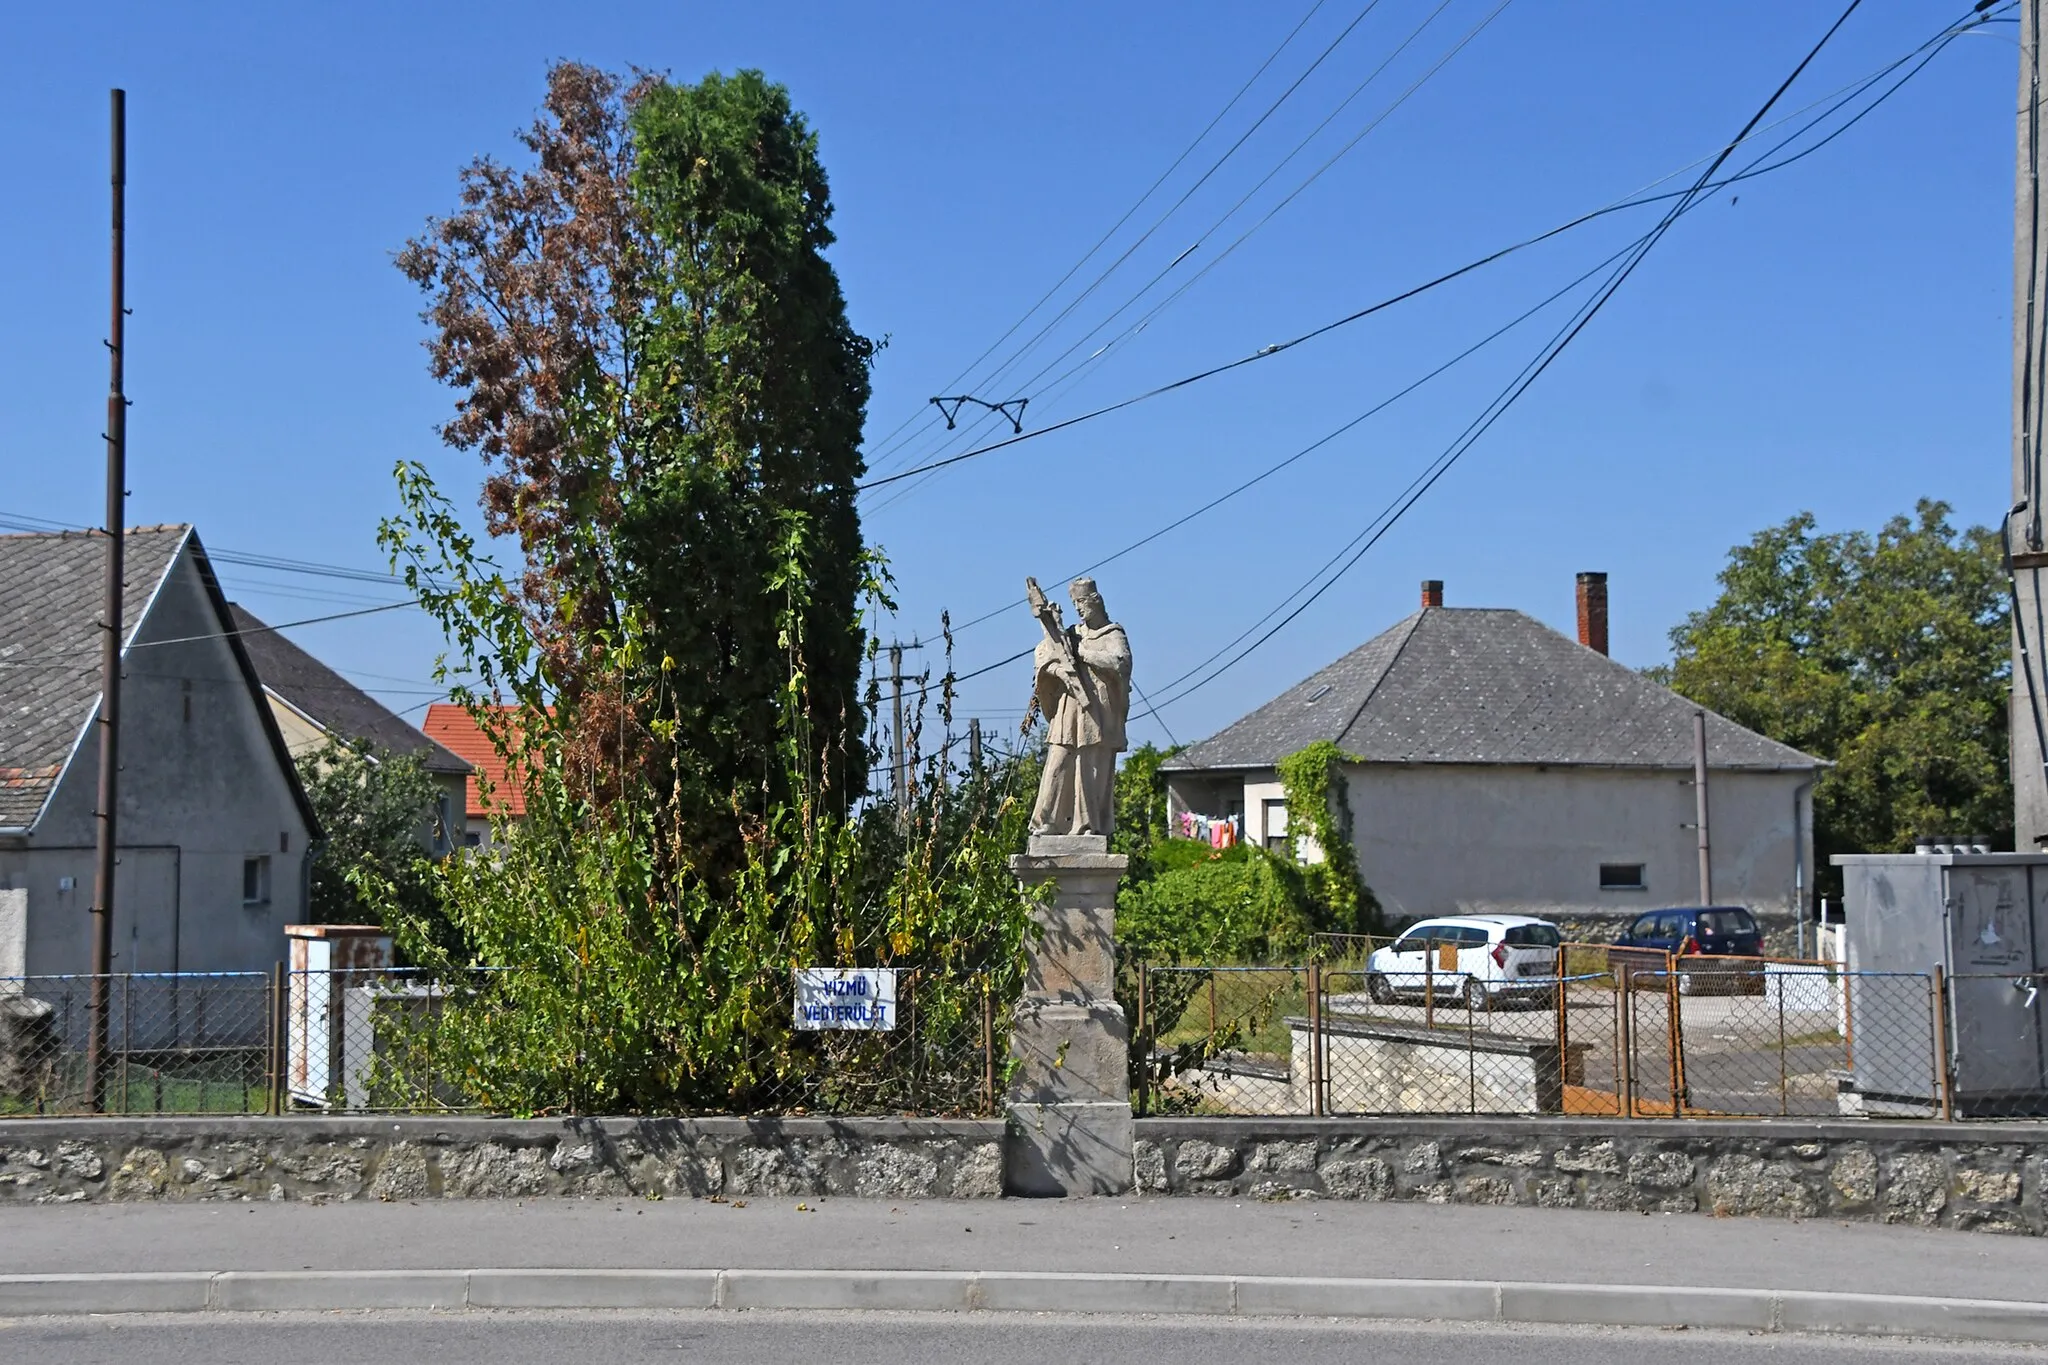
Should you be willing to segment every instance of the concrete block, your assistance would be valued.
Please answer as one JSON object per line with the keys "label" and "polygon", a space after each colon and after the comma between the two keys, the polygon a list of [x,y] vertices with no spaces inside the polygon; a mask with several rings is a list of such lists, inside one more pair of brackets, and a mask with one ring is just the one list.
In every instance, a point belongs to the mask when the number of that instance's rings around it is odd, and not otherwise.
{"label": "concrete block", "polygon": [[1126,1193],[1134,1184],[1134,1128],[1129,1102],[1107,1103],[1009,1104],[1010,1127],[1006,1143],[1005,1193],[1027,1196],[1058,1196]]}
{"label": "concrete block", "polygon": [[1779,1293],[1780,1324],[1788,1331],[1920,1336],[2048,1344],[2048,1304],[2012,1301],[1951,1299],[1797,1291]]}
{"label": "concrete block", "polygon": [[1714,1289],[1660,1286],[1509,1283],[1500,1285],[1500,1319],[1507,1322],[1663,1327],[1668,1326],[1770,1330],[1773,1326],[1773,1293],[1764,1290]]}
{"label": "concrete block", "polygon": [[969,1288],[976,1276],[970,1271],[862,1271],[749,1269],[722,1271],[717,1307],[732,1309],[857,1309],[886,1311],[964,1310],[971,1307]]}
{"label": "concrete block", "polygon": [[719,1276],[716,1270],[490,1269],[469,1271],[467,1301],[470,1307],[512,1309],[708,1309],[716,1306]]}
{"label": "concrete block", "polygon": [[0,1317],[33,1314],[84,1314],[203,1311],[208,1305],[208,1289],[213,1276],[207,1272],[150,1272],[123,1274],[29,1274],[0,1276]]}
{"label": "concrete block", "polygon": [[465,1306],[468,1272],[457,1270],[392,1271],[224,1272],[213,1277],[209,1307],[225,1311],[328,1311],[358,1309],[453,1309]]}
{"label": "concrete block", "polygon": [[1115,1274],[1088,1275],[1020,1272],[982,1272],[975,1281],[976,1307],[993,1311],[1143,1314],[1230,1314],[1233,1310],[1233,1279],[1227,1276]]}
{"label": "concrete block", "polygon": [[1373,1280],[1290,1277],[1240,1277],[1236,1284],[1237,1312],[1253,1316],[1332,1316],[1472,1322],[1492,1322],[1497,1316],[1496,1286],[1486,1282],[1394,1279]]}
{"label": "concrete block", "polygon": [[1017,1103],[1046,1104],[1081,1102],[1129,1103],[1127,1024],[1120,1006],[1102,1000],[1091,1004],[1036,1004],[1027,999],[1013,1016],[1010,1051],[1020,1064],[1011,1084],[1009,1099]]}

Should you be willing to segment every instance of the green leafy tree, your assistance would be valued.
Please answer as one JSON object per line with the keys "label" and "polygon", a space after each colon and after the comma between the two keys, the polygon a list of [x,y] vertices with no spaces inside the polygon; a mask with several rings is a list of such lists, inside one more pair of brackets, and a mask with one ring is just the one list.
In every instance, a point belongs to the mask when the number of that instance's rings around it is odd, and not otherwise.
{"label": "green leafy tree", "polygon": [[[745,835],[806,778],[808,798],[843,813],[865,788],[861,599],[878,585],[854,504],[873,344],[852,329],[827,248],[832,204],[815,134],[783,88],[751,70],[685,85],[645,76],[631,82],[566,62],[550,70],[546,113],[523,138],[536,163],[520,172],[485,158],[463,173],[463,207],[407,246],[398,263],[427,295],[431,369],[462,394],[444,437],[486,458],[485,508],[491,532],[516,537],[526,564],[507,584],[543,665],[569,778],[600,806],[631,790],[630,772],[664,785],[677,809],[676,846],[693,867],[718,877],[737,873]],[[786,687],[798,637],[805,670],[797,693]],[[779,761],[788,742],[802,750],[797,769]]]}
{"label": "green leafy tree", "polygon": [[426,844],[438,815],[439,783],[417,755],[400,755],[332,741],[298,759],[299,777],[325,834],[311,868],[309,914],[314,923],[425,924],[436,937],[446,937],[445,923],[438,914],[431,859]]}
{"label": "green leafy tree", "polygon": [[1912,517],[1894,517],[1876,532],[1819,532],[1812,514],[1800,514],[1732,549],[1716,602],[1672,630],[1674,662],[1655,674],[1679,692],[1759,732],[1834,763],[1814,789],[1815,840],[1823,889],[1839,887],[1826,859],[1834,853],[1901,850],[1927,832],[1981,833],[2009,840],[2012,825],[2008,751],[2009,619],[1997,533],[1985,527],[1955,528],[1947,504],[1922,499]]}
{"label": "green leafy tree", "polygon": [[[398,468],[402,510],[380,537],[450,642],[442,667],[505,758],[526,810],[494,856],[454,860],[436,869],[439,904],[465,947],[440,948],[423,920],[400,937],[451,989],[416,1046],[390,1049],[400,1071],[421,1055],[471,1103],[512,1112],[959,1108],[983,1092],[982,1008],[1017,998],[1028,908],[1004,860],[1024,839],[1016,772],[985,771],[958,782],[942,753],[924,759],[908,810],[859,810],[871,745],[859,672],[874,651],[860,612],[885,601],[883,567],[864,547],[853,502],[871,346],[850,329],[825,248],[831,207],[815,138],[782,89],[750,71],[685,86],[564,64],[550,71],[547,111],[525,139],[534,163],[524,171],[480,161],[464,175],[463,207],[410,246],[399,263],[429,294],[430,367],[462,395],[445,438],[485,455],[487,528],[517,540],[521,564],[509,571],[492,562],[418,463]],[[837,965],[908,969],[914,1034],[800,1034],[789,1007],[792,968]]]}

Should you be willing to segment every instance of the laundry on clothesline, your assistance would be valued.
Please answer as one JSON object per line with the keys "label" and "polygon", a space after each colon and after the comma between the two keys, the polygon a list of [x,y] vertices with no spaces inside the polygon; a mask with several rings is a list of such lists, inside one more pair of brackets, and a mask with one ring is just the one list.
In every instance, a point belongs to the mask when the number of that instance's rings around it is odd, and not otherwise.
{"label": "laundry on clothesline", "polygon": [[1242,816],[1211,817],[1184,811],[1178,817],[1179,835],[1183,838],[1207,843],[1218,851],[1235,846],[1242,838]]}

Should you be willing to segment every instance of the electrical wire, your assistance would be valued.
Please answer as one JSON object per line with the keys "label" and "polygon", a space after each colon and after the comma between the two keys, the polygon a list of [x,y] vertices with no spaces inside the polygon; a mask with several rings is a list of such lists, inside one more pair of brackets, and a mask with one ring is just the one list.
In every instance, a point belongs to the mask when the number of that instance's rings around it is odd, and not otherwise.
{"label": "electrical wire", "polygon": [[[1076,260],[1058,280],[1010,326],[943,387],[959,389],[982,362],[1036,315],[1087,263],[1097,255],[1188,159],[1230,113],[1321,9],[1326,0],[1314,0],[1310,8],[1201,131],[1094,244]],[[931,415],[927,406],[907,418],[878,442],[877,460],[889,453],[893,439],[920,416]],[[1213,174],[1221,159],[1204,175]]]}
{"label": "electrical wire", "polygon": [[[1405,494],[1376,520],[1378,526],[1350,543],[1355,546],[1332,573],[1322,568],[1288,598],[1296,597],[1321,576],[1323,581],[1276,623],[1212,672],[1133,719],[1145,718],[1207,686],[1266,643],[1335,585],[1532,385],[1583,331],[1686,209],[1711,184],[1713,175],[1786,92],[1860,6],[1862,0],[1851,0],[1846,9],[1701,176],[1689,192],[1671,208],[1645,242],[1638,247],[1568,326],[1488,407]],[[1175,681],[1181,682],[1206,665],[1207,661]]]}
{"label": "electrical wire", "polygon": [[[864,492],[963,462],[1114,413],[1295,348],[1440,287],[1502,259],[1613,213],[1701,193],[1700,187],[1661,194],[1635,194],[1581,214],[1554,227],[1491,252],[1436,277],[1282,341],[1240,357],[1046,426],[884,477],[867,480],[856,486]],[[1753,163],[1741,173],[1702,187],[1709,192],[1784,168],[1825,146],[1874,109],[1921,69],[1948,42],[1965,30],[1950,24],[1943,32],[1877,73],[1852,84],[1848,93],[1820,116],[1764,154],[1767,158],[1890,73],[1920,55],[1923,60],[1873,103],[1815,145],[1771,164]],[[1655,185],[1686,169],[1681,168],[1650,183]],[[1726,148],[1714,161],[1717,166],[1726,159]]]}
{"label": "electrical wire", "polygon": [[[1204,228],[1192,244],[1180,252],[1110,313],[1060,353],[1041,367],[1019,387],[1030,389],[1048,373],[1141,299],[1184,262],[1194,255],[1210,237],[1240,211],[1245,204],[1276,175],[1319,136],[1328,125],[1386,70],[1388,66],[1412,45],[1453,0],[1442,0],[1408,36],[1320,123],[1276,164],[1230,208]],[[1437,73],[1482,31],[1493,22],[1512,0],[1498,0],[1496,6],[1476,26],[1460,39],[1399,96],[1391,105],[1357,134],[1334,156],[1330,158],[1234,243],[1229,250],[1233,251],[1267,223],[1379,125]],[[1033,349],[1052,327],[1065,318],[1081,300],[1077,298],[1057,317],[1030,340],[985,382],[992,384]],[[919,469],[930,470],[945,467],[943,462],[927,462]],[[1142,237],[1116,264],[1120,266],[1143,241]],[[1186,202],[1185,194],[1168,216]],[[887,506],[901,500],[901,494],[882,505]],[[1108,277],[1106,271],[1095,283],[1099,284]],[[1164,216],[1154,226],[1154,230],[1166,220]],[[1206,274],[1210,267],[1205,266],[1199,274]],[[1372,6],[1358,16],[1361,20]],[[1172,296],[1178,299],[1184,289]],[[871,484],[862,484],[863,491]],[[871,481],[874,486],[879,486],[879,482]],[[930,480],[920,480],[921,485]]]}

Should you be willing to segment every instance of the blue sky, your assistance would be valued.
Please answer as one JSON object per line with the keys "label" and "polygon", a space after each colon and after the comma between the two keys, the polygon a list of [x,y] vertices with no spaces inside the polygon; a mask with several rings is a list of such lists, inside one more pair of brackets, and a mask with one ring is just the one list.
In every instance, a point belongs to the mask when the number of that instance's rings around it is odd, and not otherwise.
{"label": "blue sky", "polygon": [[[213,547],[374,569],[395,460],[421,458],[466,506],[482,469],[435,439],[451,397],[426,377],[416,296],[389,259],[428,216],[454,206],[457,168],[477,153],[512,155],[551,58],[664,69],[679,78],[751,65],[786,83],[819,130],[837,204],[837,263],[856,326],[880,339],[869,440],[880,473],[952,450],[924,407],[1084,255],[1300,23],[1309,5],[1052,3],[1024,6],[863,5],[13,6],[0,15],[0,114],[12,135],[0,235],[0,513],[90,524],[100,515],[107,87],[130,91],[131,522],[192,521]],[[1162,712],[1180,740],[1206,735],[1413,609],[1418,579],[1444,578],[1450,604],[1518,607],[1569,632],[1575,570],[1610,573],[1615,655],[1638,666],[1665,658],[1668,627],[1710,599],[1727,547],[1803,508],[1831,527],[1870,526],[1933,495],[1976,523],[1996,520],[2008,481],[2014,27],[1960,38],[1883,107],[1818,154],[1687,214],[1538,384],[1339,583],[1253,655]],[[1296,334],[1628,193],[1717,151],[1840,12],[1835,0],[1730,0],[1704,7],[1568,0],[1380,0],[1256,132],[1017,367],[960,387],[993,399],[1033,396],[1027,428],[1050,423]],[[1648,230],[1656,210],[1621,213],[1310,344],[1217,379],[863,500],[900,585],[902,637],[932,639],[942,608],[965,621],[1147,534],[1408,385]],[[1098,573],[1152,695],[1244,631],[1348,541],[1489,402],[1569,313],[1567,300],[1239,498]],[[1327,0],[1169,182],[1009,345],[1027,338],[1178,197],[1359,14],[1365,0]],[[402,610],[294,630],[293,637],[402,709],[424,703],[437,638],[418,614]],[[1787,114],[1906,54],[1966,6],[1868,0],[1779,108]],[[297,620],[393,599],[380,585],[233,567],[229,592],[268,620]],[[1029,645],[1035,627],[1020,609],[961,634],[956,665],[973,670]],[[1013,726],[1029,689],[1020,663],[968,682],[960,712]],[[1364,137],[1232,251],[1228,246],[1362,130]],[[1091,329],[1177,257],[1161,285],[1091,338]],[[1050,383],[1110,338],[1118,343],[1067,386]],[[1128,325],[1189,278],[1196,281],[1140,331]]]}

